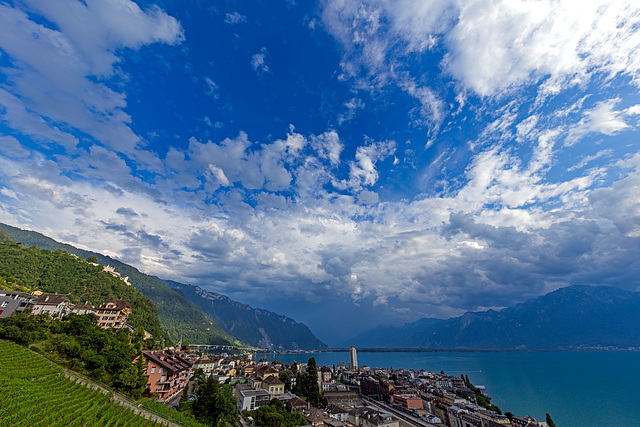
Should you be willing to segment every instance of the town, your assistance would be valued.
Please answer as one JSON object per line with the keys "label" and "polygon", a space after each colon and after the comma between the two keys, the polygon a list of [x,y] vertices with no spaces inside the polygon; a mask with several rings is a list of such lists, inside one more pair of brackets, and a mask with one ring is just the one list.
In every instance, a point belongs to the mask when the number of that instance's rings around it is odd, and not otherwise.
{"label": "town", "polygon": [[[241,354],[231,355],[227,353],[207,354],[208,346],[184,345],[180,342],[174,347],[158,348],[159,341],[154,349],[141,349],[131,363],[143,363],[146,382],[144,394],[171,408],[178,410],[191,407],[197,401],[203,382],[215,382],[233,396],[238,425],[244,427],[273,424],[260,418],[260,407],[275,408],[293,415],[288,425],[307,425],[329,427],[421,427],[444,426],[457,427],[552,426],[552,420],[541,421],[529,416],[516,416],[493,405],[484,386],[472,384],[467,376],[433,372],[363,366],[358,365],[357,350],[352,346],[349,352],[349,361],[332,366],[317,366],[314,357],[303,363],[285,364],[277,360],[270,362],[265,358],[253,361],[253,355],[260,349],[240,349]],[[98,325],[102,329],[135,329],[126,321],[132,312],[131,305],[122,300],[111,300],[94,307],[90,302],[74,305],[62,294],[31,294],[19,291],[0,290],[0,319],[29,309],[32,315],[42,314],[58,320],[72,314],[79,315],[94,314]],[[221,347],[214,350],[223,351],[231,347]],[[153,338],[145,331],[145,339]]]}

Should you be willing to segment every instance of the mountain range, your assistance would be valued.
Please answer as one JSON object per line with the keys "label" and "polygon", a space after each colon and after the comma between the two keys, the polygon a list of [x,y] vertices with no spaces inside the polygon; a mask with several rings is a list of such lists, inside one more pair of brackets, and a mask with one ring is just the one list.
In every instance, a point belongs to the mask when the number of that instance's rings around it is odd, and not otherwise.
{"label": "mountain range", "polygon": [[399,327],[388,326],[376,328],[359,335],[352,340],[353,345],[369,348],[485,349],[566,349],[586,347],[640,347],[640,293],[627,291],[614,287],[571,286],[556,290],[545,295],[499,311],[468,312],[461,316],[445,320],[425,318]]}
{"label": "mountain range", "polygon": [[[261,309],[255,309],[218,294],[210,294],[199,288],[170,281],[172,288],[158,278],[142,273],[134,267],[102,254],[77,248],[57,241],[34,231],[23,230],[0,222],[0,230],[16,241],[28,246],[36,245],[41,249],[54,251],[60,249],[84,259],[96,255],[100,264],[112,266],[123,277],[128,276],[130,283],[153,302],[157,308],[160,324],[174,341],[182,339],[193,344],[230,345],[246,344],[263,348],[276,349],[308,350],[326,348],[325,344],[318,340],[306,326],[286,317]],[[200,293],[192,290],[198,288]],[[215,304],[211,300],[218,300]]]}
{"label": "mountain range", "polygon": [[306,325],[297,322],[290,318],[263,309],[253,308],[248,305],[233,300],[223,295],[207,291],[197,286],[184,284],[168,280],[164,280],[167,285],[182,292],[205,312],[213,321],[224,329],[227,333],[236,337],[251,345],[262,348],[282,350],[289,349],[299,350],[308,349],[325,349],[327,345],[317,339]]}

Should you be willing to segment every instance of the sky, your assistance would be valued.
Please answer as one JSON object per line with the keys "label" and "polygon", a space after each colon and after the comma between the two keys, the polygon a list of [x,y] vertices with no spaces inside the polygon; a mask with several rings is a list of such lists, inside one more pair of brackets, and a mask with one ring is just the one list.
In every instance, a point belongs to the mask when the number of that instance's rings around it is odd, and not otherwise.
{"label": "sky", "polygon": [[192,284],[302,321],[327,344],[348,342],[349,337],[380,324],[398,325],[425,317],[449,318],[471,310],[500,309],[572,284],[606,285],[636,291],[640,285],[640,8],[638,1],[504,0],[297,0],[239,1],[24,0],[0,2],[0,222],[43,233],[55,239],[118,258],[148,274]]}

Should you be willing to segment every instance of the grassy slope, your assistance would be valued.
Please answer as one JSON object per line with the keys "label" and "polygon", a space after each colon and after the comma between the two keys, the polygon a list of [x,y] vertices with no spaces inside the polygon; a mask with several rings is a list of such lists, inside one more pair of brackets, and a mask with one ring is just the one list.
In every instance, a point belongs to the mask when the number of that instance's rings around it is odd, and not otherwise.
{"label": "grassy slope", "polygon": [[151,426],[157,424],[135,414],[130,410],[110,401],[110,396],[91,389],[64,376],[60,367],[15,344],[8,342],[0,342],[0,407],[0,425],[7,426],[46,424],[53,427],[73,425]]}

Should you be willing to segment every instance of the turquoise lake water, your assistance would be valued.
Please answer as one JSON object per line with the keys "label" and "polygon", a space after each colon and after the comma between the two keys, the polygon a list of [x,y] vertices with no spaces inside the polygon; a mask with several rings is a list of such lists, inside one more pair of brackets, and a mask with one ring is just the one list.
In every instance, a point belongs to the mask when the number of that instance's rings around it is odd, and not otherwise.
{"label": "turquoise lake water", "polygon": [[[358,365],[371,367],[419,369],[457,375],[466,374],[475,385],[484,385],[492,399],[504,412],[509,411],[517,415],[530,415],[544,421],[546,412],[550,413],[557,427],[582,426],[640,426],[640,393],[635,387],[640,384],[640,352],[623,351],[581,352],[362,352],[358,354]],[[317,364],[328,366],[349,361],[348,352],[324,352],[320,353],[286,354],[257,354],[257,358],[264,357],[271,361],[276,359],[286,363],[305,362],[311,357],[315,357]]]}

